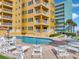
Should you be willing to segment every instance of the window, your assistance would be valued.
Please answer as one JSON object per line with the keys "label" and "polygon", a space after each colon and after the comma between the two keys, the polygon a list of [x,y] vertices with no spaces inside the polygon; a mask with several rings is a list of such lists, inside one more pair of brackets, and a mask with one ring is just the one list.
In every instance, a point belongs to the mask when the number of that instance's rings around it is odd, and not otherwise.
{"label": "window", "polygon": [[33,9],[29,9],[31,10],[28,10],[28,14],[33,13]]}
{"label": "window", "polygon": [[27,27],[24,27],[24,30],[27,30]]}
{"label": "window", "polygon": [[33,22],[33,18],[28,18],[28,22]]}
{"label": "window", "polygon": [[29,26],[28,29],[29,30],[33,30],[33,26]]}
{"label": "window", "polygon": [[21,7],[26,7],[27,5],[27,3],[25,3],[21,5],[23,6]]}
{"label": "window", "polygon": [[29,2],[28,1],[28,6],[32,5],[33,4],[33,0]]}
{"label": "window", "polygon": [[27,18],[26,18],[21,21],[23,22],[27,22]]}
{"label": "window", "polygon": [[22,27],[23,30],[27,30],[27,27]]}
{"label": "window", "polygon": [[22,14],[27,14],[27,11],[23,11]]}

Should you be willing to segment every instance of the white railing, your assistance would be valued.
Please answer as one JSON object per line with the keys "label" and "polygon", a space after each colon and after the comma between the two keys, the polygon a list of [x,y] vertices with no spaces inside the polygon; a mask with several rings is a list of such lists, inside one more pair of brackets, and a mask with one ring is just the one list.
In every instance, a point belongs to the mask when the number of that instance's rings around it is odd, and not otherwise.
{"label": "white railing", "polygon": [[43,5],[49,7],[49,4],[45,2],[43,2]]}
{"label": "white railing", "polygon": [[41,11],[39,10],[35,12],[37,13],[35,14],[41,13]]}
{"label": "white railing", "polygon": [[36,32],[40,32],[40,29],[36,29],[35,33]]}
{"label": "white railing", "polygon": [[43,29],[43,32],[48,32],[48,29]]}
{"label": "white railing", "polygon": [[3,3],[10,6],[12,6],[12,3],[6,2]]}
{"label": "white railing", "polygon": [[45,2],[41,3],[42,2],[38,1],[34,3],[36,3],[36,5],[37,5],[41,4],[47,7],[49,7],[49,4]]}
{"label": "white railing", "polygon": [[40,4],[42,2],[39,1],[34,2],[36,3],[36,5]]}
{"label": "white railing", "polygon": [[44,11],[43,10],[43,14],[48,15],[48,12]]}
{"label": "white railing", "polygon": [[2,9],[4,10],[0,9],[0,12],[4,11],[7,12],[12,13],[12,10],[6,9]]}
{"label": "white railing", "polygon": [[35,23],[40,23],[40,19],[35,21],[37,22]]}
{"label": "white railing", "polygon": [[48,21],[44,20],[43,19],[43,23],[48,24]]}
{"label": "white railing", "polygon": [[12,10],[8,9],[3,9],[4,11],[12,13]]}
{"label": "white railing", "polygon": [[43,11],[43,12],[39,10],[35,12],[37,13],[35,14],[43,13],[41,14],[48,15],[49,12]]}
{"label": "white railing", "polygon": [[12,23],[4,23],[4,25],[12,25]]}
{"label": "white railing", "polygon": [[12,18],[11,16],[3,16],[3,18],[13,19]]}

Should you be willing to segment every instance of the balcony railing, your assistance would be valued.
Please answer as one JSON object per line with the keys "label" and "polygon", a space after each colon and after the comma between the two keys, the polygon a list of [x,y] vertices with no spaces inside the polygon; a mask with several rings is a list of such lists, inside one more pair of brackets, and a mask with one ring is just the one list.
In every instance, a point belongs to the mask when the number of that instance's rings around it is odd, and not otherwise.
{"label": "balcony railing", "polygon": [[3,16],[3,18],[13,19],[12,18],[11,16]]}
{"label": "balcony railing", "polygon": [[35,12],[37,13],[35,14],[41,13],[41,11],[39,10]]}
{"label": "balcony railing", "polygon": [[35,21],[37,22],[35,23],[40,23],[40,19],[39,19]]}
{"label": "balcony railing", "polygon": [[12,6],[12,3],[6,2],[3,3],[6,5]]}
{"label": "balcony railing", "polygon": [[43,2],[43,5],[47,6],[48,8],[49,6],[49,4],[45,2]]}
{"label": "balcony railing", "polygon": [[12,10],[8,9],[3,9],[4,11],[12,13]]}
{"label": "balcony railing", "polygon": [[43,12],[44,15],[48,15],[48,12],[44,11]]}
{"label": "balcony railing", "polygon": [[36,5],[37,5],[41,4],[47,7],[49,7],[49,4],[45,2],[41,3],[42,2],[38,1],[34,3],[36,3]]}
{"label": "balcony railing", "polygon": [[40,29],[36,29],[35,32],[40,32]]}
{"label": "balcony railing", "polygon": [[43,19],[43,22],[40,22],[40,18],[38,21],[37,19],[35,23],[37,24],[41,23],[42,24],[48,24],[48,21]]}
{"label": "balcony railing", "polygon": [[4,23],[4,25],[12,25],[12,23]]}
{"label": "balcony railing", "polygon": [[48,29],[44,29],[41,31],[45,32],[48,32]]}
{"label": "balcony railing", "polygon": [[44,20],[43,19],[43,23],[48,24],[48,21]]}
{"label": "balcony railing", "polygon": [[4,11],[5,12],[12,13],[12,10],[6,9],[0,9],[0,12]]}
{"label": "balcony railing", "polygon": [[43,12],[39,10],[35,12],[37,13],[36,14],[42,13],[40,14],[48,15],[49,13],[50,12],[43,11]]}

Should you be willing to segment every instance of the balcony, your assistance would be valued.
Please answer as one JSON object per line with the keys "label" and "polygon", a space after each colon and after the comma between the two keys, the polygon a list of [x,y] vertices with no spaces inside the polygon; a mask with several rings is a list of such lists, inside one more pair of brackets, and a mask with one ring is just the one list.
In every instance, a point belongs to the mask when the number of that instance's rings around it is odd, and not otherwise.
{"label": "balcony", "polygon": [[0,5],[4,5],[10,7],[12,7],[12,3],[8,2],[2,2],[4,3],[0,2]]}
{"label": "balcony", "polygon": [[2,25],[7,26],[12,26],[12,23],[5,23]]}
{"label": "balcony", "polygon": [[11,13],[12,15],[12,10],[8,9],[3,9],[4,12]]}
{"label": "balcony", "polygon": [[4,10],[0,9],[0,12],[3,12],[12,14],[12,10],[8,9],[2,9]]}
{"label": "balcony", "polygon": [[40,32],[40,29],[36,29],[35,32]]}
{"label": "balcony", "polygon": [[34,12],[38,15],[41,14],[47,16],[49,15],[49,12],[45,11],[41,11],[39,10]]}
{"label": "balcony", "polygon": [[12,26],[12,23],[3,23],[5,24],[0,23],[0,26]]}
{"label": "balcony", "polygon": [[42,32],[48,32],[48,29],[43,29]]}
{"label": "balcony", "polygon": [[48,21],[43,19],[43,22],[40,22],[40,18],[39,20],[36,20],[35,25],[48,25]]}
{"label": "balcony", "polygon": [[3,19],[7,19],[12,20],[12,17],[10,16],[3,16]]}
{"label": "balcony", "polygon": [[12,7],[12,3],[6,2],[5,2],[2,4]]}
{"label": "balcony", "polygon": [[38,21],[37,19],[35,23],[40,23],[40,19]]}
{"label": "balcony", "polygon": [[48,21],[47,20],[43,20],[43,24],[48,25]]}
{"label": "balcony", "polygon": [[49,4],[45,2],[36,1],[35,4],[35,6],[43,5],[44,7],[49,8]]}

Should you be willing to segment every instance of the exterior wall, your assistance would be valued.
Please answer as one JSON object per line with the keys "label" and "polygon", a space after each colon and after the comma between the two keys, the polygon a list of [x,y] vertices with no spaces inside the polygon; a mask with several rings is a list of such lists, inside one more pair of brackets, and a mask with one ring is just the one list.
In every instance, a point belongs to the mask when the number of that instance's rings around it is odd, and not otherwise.
{"label": "exterior wall", "polygon": [[[12,32],[16,35],[20,35],[18,34],[25,35],[29,35],[27,34],[34,35],[44,36],[42,35],[46,36],[52,33],[54,33],[55,24],[54,20],[55,22],[54,11],[55,11],[54,8],[55,10],[54,6],[54,2],[51,0],[23,0],[18,3],[20,4],[17,4],[17,6],[15,3],[14,5],[14,9],[16,9],[17,8],[19,7],[19,5],[22,5],[22,8],[18,10],[18,12],[22,12],[22,15],[20,16],[19,15],[17,19],[15,15],[15,14],[18,15],[18,14],[15,10],[14,12],[14,13],[13,20],[14,18],[13,23],[13,31],[15,32]],[[21,31],[18,32],[14,30],[18,30],[17,29],[19,25],[21,27]],[[32,5],[28,5],[28,3],[31,1],[33,1],[33,4]],[[28,10],[30,10],[33,9],[33,13],[29,13]],[[16,20],[17,22],[19,18],[20,18],[21,22],[18,22],[16,24]],[[29,18],[33,18],[33,19],[31,22]],[[52,4],[50,3],[53,2]],[[16,7],[16,8],[15,7],[15,5],[16,5]]]}
{"label": "exterior wall", "polygon": [[22,0],[15,0],[13,4],[13,17],[12,30],[12,35],[18,35],[16,36],[21,35],[22,31],[21,33],[22,29]]}
{"label": "exterior wall", "polygon": [[[66,0],[64,1],[59,3],[55,5],[55,11],[56,20],[58,23],[56,25],[56,32],[65,32],[68,27],[64,24],[68,19],[72,19],[72,0]],[[60,8],[61,9],[57,10],[56,9]],[[57,15],[56,12],[59,12]],[[59,7],[56,7],[57,6]],[[61,11],[62,11],[62,12],[61,13]],[[59,16],[59,17],[58,18],[58,16]],[[58,20],[57,21],[57,19],[58,19]]]}
{"label": "exterior wall", "polygon": [[65,0],[65,20],[72,19],[72,0]]}
{"label": "exterior wall", "polygon": [[[65,15],[64,14],[65,14],[65,10],[64,9],[65,8],[64,5],[65,5],[64,2],[60,3],[55,6],[56,7],[56,9],[55,9],[55,17],[56,17],[56,30],[57,32],[64,32],[65,26],[64,26],[64,22],[65,22]],[[56,6],[58,6],[57,8]],[[61,5],[61,6],[60,6]]]}
{"label": "exterior wall", "polygon": [[13,1],[15,0],[0,0],[0,35],[5,35],[5,34],[7,30],[12,30],[12,19],[13,21],[12,17],[13,11],[12,12],[13,8],[12,10],[13,6]]}

